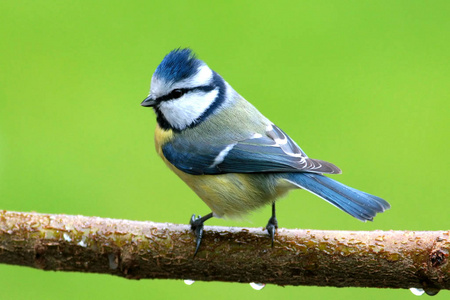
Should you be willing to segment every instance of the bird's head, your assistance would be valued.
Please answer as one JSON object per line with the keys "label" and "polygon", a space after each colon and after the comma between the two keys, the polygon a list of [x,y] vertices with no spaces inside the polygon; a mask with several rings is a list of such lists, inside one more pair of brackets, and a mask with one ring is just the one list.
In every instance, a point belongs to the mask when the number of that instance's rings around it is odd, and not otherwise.
{"label": "bird's head", "polygon": [[176,49],[167,54],[157,68],[153,75],[151,82],[150,94],[140,105],[147,107],[153,107],[156,113],[159,125],[165,129],[171,129],[181,131],[187,128],[192,127],[199,123],[209,116],[221,103],[225,94],[225,82],[219,75],[212,70],[202,61],[196,58],[195,54],[189,48],[184,49]]}

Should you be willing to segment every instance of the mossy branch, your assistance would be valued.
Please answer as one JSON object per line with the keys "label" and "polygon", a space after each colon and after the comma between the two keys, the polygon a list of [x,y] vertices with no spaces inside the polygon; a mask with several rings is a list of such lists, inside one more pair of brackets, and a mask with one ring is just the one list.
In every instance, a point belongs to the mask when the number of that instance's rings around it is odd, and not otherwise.
{"label": "mossy branch", "polygon": [[364,232],[279,229],[276,235],[275,244],[271,247],[267,233],[261,228],[205,227],[204,239],[198,255],[194,258],[194,236],[189,226],[172,224],[108,219],[93,217],[43,214],[0,211],[0,263],[27,266],[45,270],[102,273],[137,279],[151,278],[186,279],[209,281],[254,282],[282,285],[308,285],[341,287],[424,288],[430,295],[441,289],[450,289],[450,231],[378,231]]}

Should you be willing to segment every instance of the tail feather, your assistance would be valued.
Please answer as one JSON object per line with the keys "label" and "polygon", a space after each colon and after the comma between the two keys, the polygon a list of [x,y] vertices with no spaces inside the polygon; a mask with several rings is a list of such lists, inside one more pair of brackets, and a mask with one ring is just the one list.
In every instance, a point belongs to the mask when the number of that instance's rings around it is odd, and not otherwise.
{"label": "tail feather", "polygon": [[286,179],[295,185],[308,191],[320,197],[335,206],[356,218],[362,221],[373,220],[373,218],[377,213],[381,213],[390,208],[389,203],[381,198],[366,193],[347,186],[323,175],[311,173],[289,173]]}

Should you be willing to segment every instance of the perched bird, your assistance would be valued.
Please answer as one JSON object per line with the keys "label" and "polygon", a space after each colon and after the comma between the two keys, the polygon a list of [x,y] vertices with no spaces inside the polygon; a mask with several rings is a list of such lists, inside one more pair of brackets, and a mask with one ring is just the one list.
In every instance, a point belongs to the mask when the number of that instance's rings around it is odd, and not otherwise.
{"label": "perched bird", "polygon": [[153,107],[157,117],[155,136],[156,150],[168,167],[174,172],[208,205],[212,212],[203,217],[192,215],[190,225],[196,236],[195,256],[199,249],[203,233],[203,223],[212,217],[237,217],[268,204],[272,204],[272,215],[266,227],[273,243],[277,222],[275,211],[275,200],[293,189],[304,189],[322,198],[343,211],[362,221],[372,220],[376,214],[390,208],[389,203],[380,198],[344,185],[321,174],[338,174],[342,171],[330,162],[309,158],[295,142],[234,90],[221,76],[196,57],[190,49],[175,49],[166,55],[155,71],[151,80],[150,95],[140,104],[145,107]]}

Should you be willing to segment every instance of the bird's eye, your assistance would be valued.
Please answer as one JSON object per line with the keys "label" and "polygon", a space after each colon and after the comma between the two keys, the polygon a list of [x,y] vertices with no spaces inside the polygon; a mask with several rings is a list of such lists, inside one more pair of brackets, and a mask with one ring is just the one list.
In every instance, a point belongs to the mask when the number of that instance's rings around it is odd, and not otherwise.
{"label": "bird's eye", "polygon": [[171,94],[172,94],[173,99],[175,99],[179,98],[184,94],[183,90],[179,89],[174,89],[176,90],[173,90]]}

